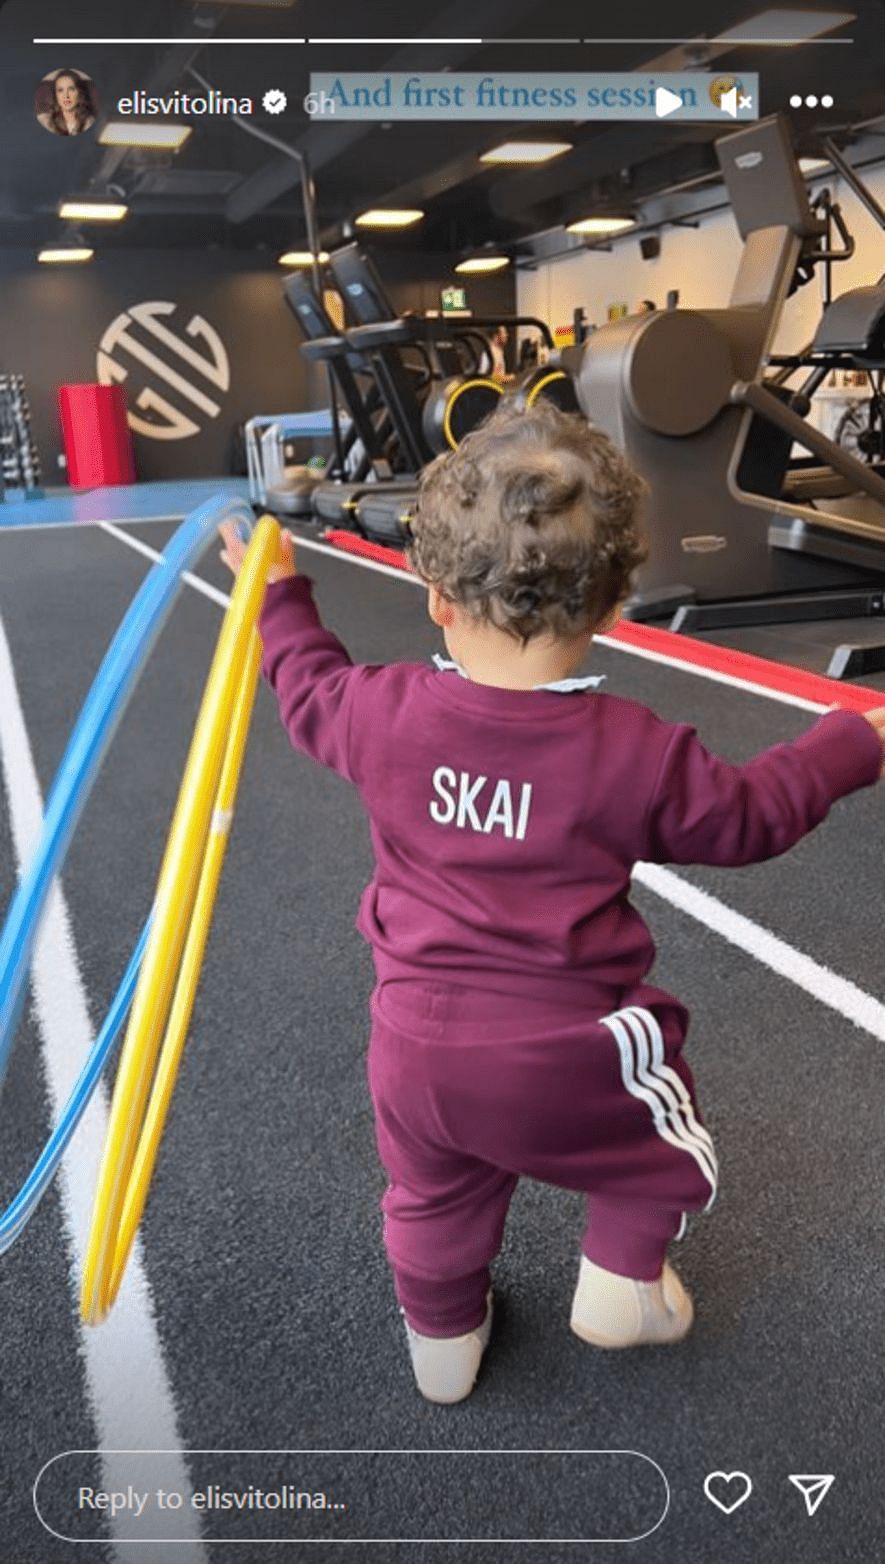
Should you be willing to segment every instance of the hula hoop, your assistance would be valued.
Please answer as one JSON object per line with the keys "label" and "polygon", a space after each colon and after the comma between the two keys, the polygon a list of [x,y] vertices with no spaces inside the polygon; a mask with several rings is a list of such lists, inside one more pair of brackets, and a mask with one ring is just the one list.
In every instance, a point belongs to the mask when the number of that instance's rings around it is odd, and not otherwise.
{"label": "hula hoop", "polygon": [[58,1166],[88,1105],[130,1007],[151,924],[149,916],[103,1024],[72,1090],[68,1102],[32,1171],[0,1219],[0,1254],[5,1253],[22,1233],[52,1181]]}
{"label": "hula hoop", "polygon": [[256,526],[224,620],[192,740],[157,885],[154,918],[137,985],[112,1101],[108,1132],[96,1192],[81,1293],[81,1319],[95,1326],[105,1319],[116,1298],[143,1210],[186,1038],[230,826],[260,666],[261,648],[256,625],[266,586],[267,570],[279,551],[279,525],[267,515]]}
{"label": "hula hoop", "polygon": [[[218,523],[229,518],[251,528],[251,507],[222,494],[206,502],[185,519],[144,581],[103,660],[74,729],[54,781],[37,850],[12,900],[0,944],[0,1077],[2,1081],[24,1000],[30,959],[45,901],[54,877],[62,865],[77,824],[113,736],[140,675],[181,588],[184,571],[199,558],[213,538]],[[0,1255],[10,1248],[33,1216],[90,1101],[129,1010],[153,915],[146,923],[106,1017],[56,1125],[27,1179],[0,1218]]]}
{"label": "hula hoop", "polygon": [[252,510],[245,502],[220,495],[201,506],[185,519],[146,578],[119,627],[94,680],[64,754],[45,809],[43,830],[36,854],[13,897],[0,942],[0,1086],[4,1078],[25,990],[37,928],[51,884],[66,856],[70,842],[108,748],[146,662],[174,604],[184,571],[202,555],[223,519],[235,519],[252,523]]}

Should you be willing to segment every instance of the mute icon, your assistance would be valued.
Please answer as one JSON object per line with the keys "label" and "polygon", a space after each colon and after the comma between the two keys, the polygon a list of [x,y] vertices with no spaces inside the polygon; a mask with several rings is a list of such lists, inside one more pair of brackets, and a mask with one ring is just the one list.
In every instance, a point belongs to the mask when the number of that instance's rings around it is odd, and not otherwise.
{"label": "mute icon", "polygon": [[737,88],[736,86],[721,94],[719,105],[721,111],[729,115],[733,118],[737,117],[738,108],[737,97]]}

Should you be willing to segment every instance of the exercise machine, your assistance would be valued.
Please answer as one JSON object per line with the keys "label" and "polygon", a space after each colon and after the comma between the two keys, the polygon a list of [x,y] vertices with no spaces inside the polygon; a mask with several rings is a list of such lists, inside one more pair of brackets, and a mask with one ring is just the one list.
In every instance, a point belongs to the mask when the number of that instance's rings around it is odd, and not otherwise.
{"label": "exercise machine", "polygon": [[330,257],[330,267],[352,324],[346,340],[354,347],[370,356],[399,438],[418,469],[443,450],[455,448],[466,433],[492,414],[504,391],[504,386],[482,370],[482,357],[489,352],[485,332],[500,325],[533,327],[550,349],[554,342],[547,326],[533,317],[396,317],[371,256],[356,242],[340,249]]}
{"label": "exercise machine", "polygon": [[350,418],[349,433],[341,443],[341,462],[313,489],[312,508],[317,520],[334,525],[351,524],[358,495],[368,486],[394,487],[414,483],[414,468],[405,457],[367,356],[354,348],[332,320],[308,279],[300,274],[292,274],[284,283],[284,296],[303,334],[302,353],[309,361],[325,364],[338,388]]}
{"label": "exercise machine", "polygon": [[328,365],[337,384],[350,421],[341,443],[341,469],[333,471],[333,476],[357,482],[365,479],[371,471],[378,476],[389,476],[391,427],[377,388],[358,355],[351,351],[306,276],[294,272],[283,283],[284,296],[303,335],[302,355],[310,361]]}
{"label": "exercise machine", "polygon": [[[804,416],[816,385],[836,364],[873,373],[885,367],[885,292],[879,287],[856,289],[829,303],[810,348],[791,365],[808,364],[812,378],[795,394],[778,374],[766,381],[775,333],[788,292],[818,265],[832,263],[842,252],[827,244],[828,218],[812,211],[784,118],[774,117],[719,140],[717,152],[744,247],[728,307],[717,310],[676,309],[633,317],[600,327],[590,335],[582,351],[577,393],[584,415],[611,434],[649,483],[648,513],[651,549],[626,612],[639,620],[673,615],[671,629],[685,630],[810,619],[885,616],[885,479],[874,462],[862,462],[821,433]],[[833,675],[875,667],[881,648],[831,666]],[[810,455],[813,463],[790,463],[794,443]]]}
{"label": "exercise machine", "polygon": [[[506,388],[481,370],[482,358],[488,351],[487,331],[501,324],[532,327],[550,349],[554,343],[547,325],[533,317],[397,317],[371,256],[355,242],[331,254],[329,266],[351,323],[344,336],[349,349],[371,367],[394,430],[404,467],[411,470],[411,485],[370,483],[346,495],[347,520],[368,536],[386,542],[403,542],[414,503],[418,472],[437,454],[457,447],[466,434],[494,412]],[[326,503],[327,490],[317,490],[317,510]],[[557,383],[561,374],[547,371],[545,384]]]}

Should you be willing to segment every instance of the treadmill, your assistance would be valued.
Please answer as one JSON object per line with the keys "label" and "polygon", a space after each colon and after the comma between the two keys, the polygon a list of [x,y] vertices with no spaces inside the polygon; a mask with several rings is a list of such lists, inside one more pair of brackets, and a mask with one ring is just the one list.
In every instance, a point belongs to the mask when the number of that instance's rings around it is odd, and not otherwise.
{"label": "treadmill", "polygon": [[[411,493],[401,483],[390,486],[368,485],[359,493],[348,496],[348,507],[357,529],[386,542],[403,542],[415,505],[418,471],[447,448],[455,448],[465,434],[493,413],[504,388],[478,371],[479,351],[487,346],[483,332],[500,324],[532,326],[552,350],[554,343],[547,325],[534,317],[510,316],[457,318],[413,316],[397,318],[371,256],[356,242],[333,252],[329,264],[352,325],[346,333],[347,342],[370,363],[407,465],[412,468]],[[417,375],[405,356],[410,350],[420,366]]]}
{"label": "treadmill", "polygon": [[[283,292],[304,336],[301,351],[307,359],[329,365],[351,419],[351,438],[345,457],[345,471],[332,479],[323,479],[315,485],[311,496],[314,516],[335,526],[350,523],[356,495],[366,486],[394,482],[394,469],[400,459],[389,414],[365,357],[351,347],[344,335],[337,329],[305,276],[295,273],[286,279]],[[402,483],[414,483],[414,473],[410,470],[403,474]],[[368,384],[364,390],[359,381],[368,379]]]}

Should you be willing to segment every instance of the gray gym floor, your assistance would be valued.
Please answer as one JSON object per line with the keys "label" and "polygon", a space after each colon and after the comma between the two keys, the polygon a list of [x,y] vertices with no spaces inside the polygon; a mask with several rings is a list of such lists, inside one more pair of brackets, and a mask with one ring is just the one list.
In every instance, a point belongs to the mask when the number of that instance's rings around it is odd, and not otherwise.
{"label": "gray gym floor", "polygon": [[[363,1068],[372,962],[352,923],[372,862],[360,799],[341,781],[290,751],[268,690],[261,690],[195,1017],[142,1233],[143,1297],[133,1303],[131,1349],[101,1378],[102,1330],[83,1338],[64,1187],[52,1190],[20,1242],[0,1260],[0,1309],[4,1323],[0,1527],[14,1564],[209,1561],[314,1560],[550,1564],[615,1555],[614,1547],[531,1543],[288,1545],[276,1552],[246,1541],[232,1551],[207,1540],[154,1549],[113,1540],[77,1548],[44,1532],[31,1507],[35,1474],[57,1452],[106,1446],[143,1449],[157,1443],[153,1420],[162,1401],[180,1450],[637,1450],[665,1470],[672,1498],[665,1523],[632,1551],[649,1564],[723,1560],[731,1564],[868,1564],[882,1552],[880,1102],[885,991],[881,936],[883,793],[872,790],[838,806],[825,826],[784,860],[739,872],[679,870],[679,878],[717,898],[705,923],[640,883],[634,892],[658,939],[657,978],[692,1008],[690,1057],[721,1162],[721,1194],[712,1214],[694,1222],[674,1258],[697,1301],[697,1327],[681,1347],[607,1355],[583,1346],[567,1329],[581,1224],[580,1201],[557,1190],[524,1184],[516,1197],[496,1278],[498,1309],[494,1337],[475,1395],[459,1408],[429,1407],[415,1392],[380,1240],[380,1171]],[[100,1022],[145,917],[222,611],[187,587],[136,691],[82,822],[62,878],[78,968],[94,1027]],[[39,784],[44,796],[98,663],[149,562],[98,526],[0,533],[0,608]],[[645,701],[665,717],[693,721],[710,747],[737,759],[799,732],[812,720],[805,711],[611,649],[595,652],[610,690]],[[316,579],[322,612],[358,661],[428,658],[439,645],[416,586],[304,547],[298,566]],[[49,1128],[43,1025],[33,1011],[24,1020],[0,1108],[3,1203],[17,1190]],[[518,1502],[540,1536],[565,1535],[571,1516],[586,1516],[587,1475],[566,1455],[538,1469],[517,1456],[485,1498],[491,1536]],[[822,1000],[716,932],[721,903],[752,922],[824,968]],[[453,1494],[401,1458],[386,1535],[440,1535]],[[751,1476],[751,1500],[727,1517],[704,1498],[704,1476],[717,1469]],[[811,1520],[788,1474],[835,1473],[834,1488]],[[16,872],[8,792],[0,809],[0,886],[5,904]],[[161,549],[173,529],[160,523],[129,526],[129,536]],[[631,1468],[614,1467],[613,1502],[631,1514]],[[855,1025],[839,977],[871,996]],[[230,578],[212,553],[197,573],[225,590]],[[356,1515],[372,1513],[357,1471],[350,1496]],[[139,1320],[156,1332],[156,1356],[143,1353]],[[83,1165],[79,1135],[68,1156],[69,1181]]]}

